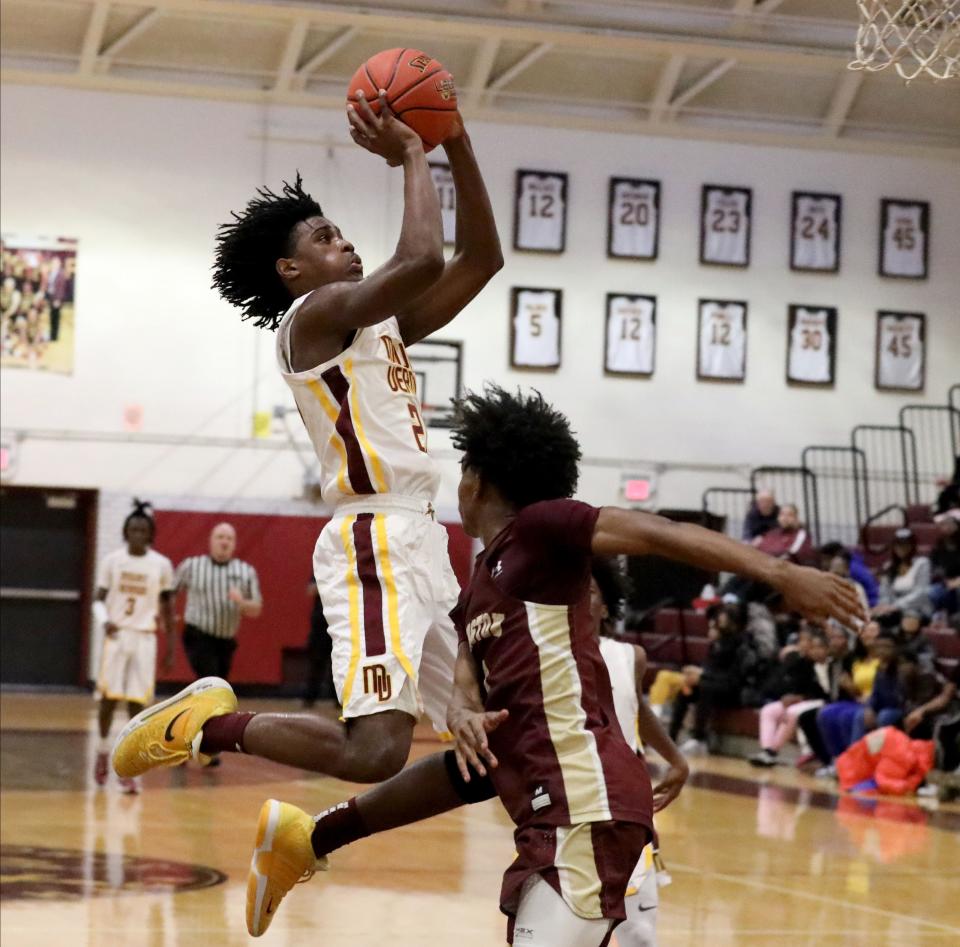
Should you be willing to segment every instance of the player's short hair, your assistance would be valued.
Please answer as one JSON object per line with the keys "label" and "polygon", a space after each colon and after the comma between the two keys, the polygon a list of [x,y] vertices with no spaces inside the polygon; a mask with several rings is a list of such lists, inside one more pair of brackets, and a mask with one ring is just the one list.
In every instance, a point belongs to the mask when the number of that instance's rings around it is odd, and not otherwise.
{"label": "player's short hair", "polygon": [[151,512],[152,506],[148,501],[144,501],[134,498],[133,503],[133,509],[124,520],[122,530],[123,539],[126,539],[129,525],[135,520],[142,520],[146,522],[149,530],[149,542],[152,543],[155,536],[156,527],[154,519]]}
{"label": "player's short hair", "polygon": [[616,557],[594,556],[591,561],[591,573],[600,591],[601,597],[607,609],[610,622],[619,620],[622,616],[624,601],[626,597],[626,579]]}
{"label": "player's short hair", "polygon": [[469,392],[455,403],[452,439],[454,447],[464,452],[463,465],[472,468],[487,482],[493,485],[507,501],[519,508],[536,502],[571,497],[576,490],[579,474],[580,448],[566,417],[545,401],[539,392],[509,392],[494,384],[488,382],[481,393]]}
{"label": "player's short hair", "polygon": [[253,319],[256,326],[276,329],[291,301],[291,295],[276,270],[276,261],[293,251],[292,233],[298,223],[315,216],[322,216],[322,208],[303,188],[299,171],[293,184],[284,181],[280,195],[265,187],[258,188],[256,197],[249,201],[242,214],[232,213],[233,221],[220,226],[217,233],[213,286],[226,301],[242,309],[242,319]]}

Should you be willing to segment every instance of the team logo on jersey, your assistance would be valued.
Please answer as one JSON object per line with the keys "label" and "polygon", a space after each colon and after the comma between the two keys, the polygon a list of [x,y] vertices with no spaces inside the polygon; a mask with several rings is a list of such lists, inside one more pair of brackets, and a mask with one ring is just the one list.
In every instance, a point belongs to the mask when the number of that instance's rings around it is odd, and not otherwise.
{"label": "team logo on jersey", "polygon": [[363,672],[364,694],[375,693],[379,702],[384,702],[392,696],[392,687],[391,678],[384,665],[378,664],[364,667]]}
{"label": "team logo on jersey", "polygon": [[502,622],[505,616],[503,613],[482,613],[470,621],[467,626],[467,637],[471,647],[488,638],[499,638],[502,634]]}
{"label": "team logo on jersey", "polygon": [[2,900],[79,900],[93,897],[195,890],[220,884],[226,880],[226,875],[213,868],[152,858],[141,858],[121,854],[32,846],[4,845],[0,849],[0,873],[3,877]]}
{"label": "team logo on jersey", "polygon": [[421,54],[408,62],[408,65],[412,68],[416,69],[422,73],[426,70],[427,66],[432,62],[432,58],[424,54]]}

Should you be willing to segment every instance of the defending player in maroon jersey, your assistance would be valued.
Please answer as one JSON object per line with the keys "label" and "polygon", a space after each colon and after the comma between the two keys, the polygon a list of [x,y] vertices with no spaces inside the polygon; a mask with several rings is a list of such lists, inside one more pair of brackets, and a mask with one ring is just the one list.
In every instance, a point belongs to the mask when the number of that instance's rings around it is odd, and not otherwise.
{"label": "defending player in maroon jersey", "polygon": [[568,499],[576,490],[580,449],[566,419],[537,395],[513,394],[491,385],[481,394],[469,394],[458,406],[452,443],[464,452],[459,497],[464,529],[484,543],[472,579],[453,613],[460,640],[448,725],[457,740],[455,750],[421,759],[382,785],[312,818],[295,807],[269,799],[260,814],[285,884],[272,909],[301,874],[325,865],[325,855],[355,840],[499,794],[515,823],[518,856],[505,874],[500,906],[511,917],[510,938],[515,947],[603,947],[623,912],[627,882],[651,833],[652,811],[667,805],[680,789],[677,781],[651,789],[646,770],[627,745],[616,719],[609,680],[589,619],[590,555],[657,554],[709,570],[737,572],[780,590],[788,607],[817,622],[831,616],[847,626],[865,618],[852,586],[835,576],[777,560],[721,534],[636,511],[594,507]]}

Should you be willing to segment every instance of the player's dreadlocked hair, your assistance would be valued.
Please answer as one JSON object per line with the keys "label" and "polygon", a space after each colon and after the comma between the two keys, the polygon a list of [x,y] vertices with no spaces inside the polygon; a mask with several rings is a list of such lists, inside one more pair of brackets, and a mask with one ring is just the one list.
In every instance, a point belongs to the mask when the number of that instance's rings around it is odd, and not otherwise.
{"label": "player's dreadlocked hair", "polygon": [[128,527],[135,519],[141,519],[147,523],[149,530],[149,541],[152,545],[155,535],[155,522],[151,512],[152,506],[148,501],[144,501],[134,498],[133,503],[133,509],[124,520],[122,534],[125,539],[127,538]]}
{"label": "player's dreadlocked hair", "polygon": [[321,206],[302,189],[302,180],[298,171],[294,184],[284,182],[281,193],[277,194],[265,187],[257,189],[257,197],[249,202],[242,214],[232,213],[233,222],[221,225],[218,230],[213,285],[227,302],[242,309],[242,318],[255,320],[255,326],[276,329],[292,300],[276,269],[276,261],[292,252],[291,235],[296,224],[313,216],[322,216]]}
{"label": "player's dreadlocked hair", "polygon": [[616,557],[593,556],[591,563],[591,569],[592,575],[598,586],[604,603],[608,612],[608,621],[612,623],[618,621],[622,617],[624,601],[627,593],[627,583]]}
{"label": "player's dreadlocked hair", "polygon": [[580,449],[566,418],[543,399],[538,391],[527,395],[518,390],[515,395],[493,384],[486,384],[482,394],[471,392],[455,403],[452,444],[464,453],[464,464],[476,470],[484,480],[495,486],[505,499],[519,508],[539,501],[570,497],[577,488]]}

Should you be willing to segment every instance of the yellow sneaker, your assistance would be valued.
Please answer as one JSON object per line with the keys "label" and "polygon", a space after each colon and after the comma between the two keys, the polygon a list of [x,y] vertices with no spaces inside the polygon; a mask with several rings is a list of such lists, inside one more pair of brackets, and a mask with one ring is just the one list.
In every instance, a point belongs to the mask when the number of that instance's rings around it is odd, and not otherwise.
{"label": "yellow sneaker", "polygon": [[292,805],[269,799],[263,804],[259,816],[255,846],[248,877],[246,904],[247,929],[251,936],[258,937],[267,930],[282,899],[298,882],[308,880],[316,870],[328,870],[327,858],[316,859],[311,841],[315,821],[307,813]]}
{"label": "yellow sneaker", "polygon": [[197,681],[167,700],[147,708],[131,718],[118,737],[112,750],[112,764],[117,775],[123,778],[138,776],[158,766],[175,766],[197,757],[202,736],[202,728],[208,719],[235,711],[237,704],[236,697],[228,683],[219,677],[206,677]]}

